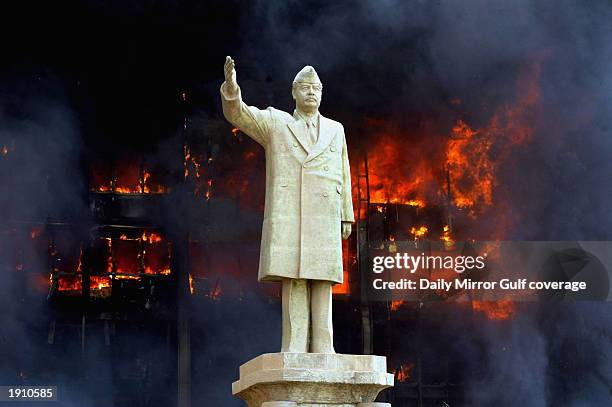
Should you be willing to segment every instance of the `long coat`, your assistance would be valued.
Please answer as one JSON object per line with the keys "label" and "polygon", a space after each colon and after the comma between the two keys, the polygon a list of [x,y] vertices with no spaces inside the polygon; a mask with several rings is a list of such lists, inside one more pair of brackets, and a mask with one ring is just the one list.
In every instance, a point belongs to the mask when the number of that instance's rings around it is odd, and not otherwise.
{"label": "long coat", "polygon": [[240,89],[235,97],[228,97],[224,83],[221,88],[221,96],[224,114],[227,120],[265,148],[266,166],[266,184],[265,205],[258,277],[259,281],[272,281],[288,278],[323,280],[340,283],[343,279],[341,232],[341,221],[354,222],[351,189],[350,170],[344,129],[341,124],[320,115],[318,140],[314,146],[309,146],[305,122],[285,112],[269,107],[263,110],[247,105],[242,101]]}

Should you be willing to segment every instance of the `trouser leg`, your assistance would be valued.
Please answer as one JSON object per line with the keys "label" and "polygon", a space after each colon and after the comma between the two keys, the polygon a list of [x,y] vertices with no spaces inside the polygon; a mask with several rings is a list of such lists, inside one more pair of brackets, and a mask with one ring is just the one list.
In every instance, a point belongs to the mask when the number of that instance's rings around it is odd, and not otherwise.
{"label": "trouser leg", "polygon": [[335,353],[333,346],[332,308],[332,283],[327,281],[311,280],[311,319],[312,330],[310,351],[314,353]]}
{"label": "trouser leg", "polygon": [[281,352],[308,352],[308,346],[310,310],[309,289],[307,280],[299,279],[283,279],[282,284],[282,341]]}

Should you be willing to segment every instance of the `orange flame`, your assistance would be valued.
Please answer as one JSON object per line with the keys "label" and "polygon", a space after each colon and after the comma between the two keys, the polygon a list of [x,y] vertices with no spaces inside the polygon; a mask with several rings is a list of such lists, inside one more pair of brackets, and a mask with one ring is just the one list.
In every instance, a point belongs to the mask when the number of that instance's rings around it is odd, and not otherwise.
{"label": "orange flame", "polygon": [[79,256],[77,265],[76,269],[76,273],[82,273],[82,268],[83,252],[83,248],[81,245]]}
{"label": "orange flame", "polygon": [[494,165],[489,156],[489,152],[493,144],[492,139],[486,136],[487,133],[473,130],[462,119],[458,121],[452,130],[452,138],[448,143],[446,155],[446,162],[450,177],[453,181],[453,194],[454,204],[461,208],[472,207],[477,203],[488,206],[492,204],[493,198],[494,172]]}
{"label": "orange flame", "polygon": [[[472,129],[464,120],[458,120],[452,130],[446,153],[446,164],[452,184],[452,197],[455,205],[462,208],[470,208],[470,215],[474,217],[480,209],[494,205],[496,176],[499,167],[508,159],[514,148],[530,141],[533,135],[532,117],[537,108],[540,94],[539,81],[544,55],[534,57],[534,62],[525,68],[518,79],[517,86],[518,100],[514,105],[504,105],[498,108],[486,126],[480,129]],[[497,202],[498,210],[503,211]]]}
{"label": "orange flame", "polygon": [[[414,138],[409,132],[391,123],[377,119],[367,118],[365,124],[375,132],[374,143],[368,149],[368,169],[371,203],[396,203],[420,207],[424,207],[430,197],[429,191],[430,186],[436,184],[438,176],[433,169],[432,163],[436,157],[428,157],[423,151],[426,147],[411,143],[409,148],[405,142],[406,138]],[[365,173],[365,169],[363,165],[353,166],[356,172]],[[352,154],[353,160],[360,155]],[[357,173],[352,177],[357,181]],[[423,139],[430,138],[424,134]],[[430,128],[424,132],[431,132]],[[354,197],[358,196],[355,190]]]}
{"label": "orange flame", "polygon": [[404,365],[403,364],[393,371],[394,377],[395,375],[395,380],[399,382],[403,382],[407,381],[410,377],[412,373],[413,368],[415,367],[414,363],[408,363]]}
{"label": "orange flame", "polygon": [[114,276],[115,279],[120,280],[141,280],[141,277],[139,276],[122,274],[118,274]]}
{"label": "orange flame", "polygon": [[[80,275],[62,275],[58,277],[58,291],[62,291],[65,292],[69,291],[76,292],[82,292],[82,279]],[[52,282],[52,275],[50,279]]]}
{"label": "orange flame", "polygon": [[488,319],[498,321],[510,319],[514,316],[516,311],[514,302],[507,299],[495,301],[472,301],[472,308],[476,311],[483,313]]}
{"label": "orange flame", "polygon": [[92,167],[91,175],[92,183],[92,190],[99,192],[114,192],[120,194],[159,194],[168,192],[167,187],[157,183],[152,182],[153,177],[150,171],[146,170],[141,171],[140,165],[136,164],[127,164],[123,163],[117,168],[116,176],[113,189],[113,177],[110,172],[99,172],[96,168]]}
{"label": "orange flame", "polygon": [[107,264],[106,269],[107,273],[112,273],[113,271],[113,266],[112,247],[113,247],[111,238],[103,238],[107,241],[108,251]]}
{"label": "orange flame", "polygon": [[200,170],[201,166],[200,161],[200,157],[197,156],[191,153],[191,149],[188,145],[184,145],[184,177],[186,180],[189,176],[190,172],[189,168],[192,165],[194,169],[194,174],[196,178],[200,178],[201,175]]}
{"label": "orange flame", "polygon": [[415,240],[422,238],[426,235],[428,231],[428,227],[423,225],[417,228],[413,226],[410,230],[411,235],[413,236]]}
{"label": "orange flame", "polygon": [[147,234],[145,230],[142,235],[142,240],[151,244],[156,243],[158,243],[162,241],[162,239],[160,235],[152,232],[147,236]]}
{"label": "orange flame", "polygon": [[193,295],[194,293],[194,289],[193,278],[190,272],[188,276],[189,280],[189,286],[190,294]]}
{"label": "orange flame", "polygon": [[42,227],[33,227],[30,232],[30,235],[31,239],[36,239],[40,236],[42,231]]}
{"label": "orange flame", "polygon": [[393,311],[397,311],[404,303],[404,301],[400,300],[390,301],[390,310]]}
{"label": "orange flame", "polygon": [[109,277],[107,276],[97,276],[94,275],[90,276],[90,288],[94,290],[102,290],[106,288],[110,288],[111,286],[111,281]]}
{"label": "orange flame", "polygon": [[[447,135],[435,125],[425,120],[416,129],[403,129],[393,123],[378,119],[367,118],[366,123],[373,133],[372,145],[368,147],[368,168],[371,203],[397,203],[416,206],[420,208],[430,204],[443,205],[451,204],[462,209],[473,218],[495,209],[499,213],[495,229],[488,228],[487,239],[502,239],[504,234],[509,228],[513,213],[512,209],[504,199],[504,192],[498,183],[497,176],[502,166],[508,165],[517,147],[529,142],[533,136],[533,115],[537,110],[540,97],[539,83],[542,63],[546,54],[532,58],[532,63],[524,67],[517,80],[516,86],[517,96],[515,102],[504,104],[497,108],[483,127],[473,127],[465,119],[457,119]],[[365,173],[363,161],[359,159],[359,154],[352,154],[352,159],[363,163],[354,167],[354,189],[359,184],[357,175]],[[449,233],[443,232],[441,240],[449,243],[453,240]],[[462,101],[452,100],[453,104],[460,106]],[[378,211],[383,212],[383,208],[375,207]],[[357,197],[356,189],[353,195]]]}
{"label": "orange flame", "polygon": [[451,229],[449,225],[444,225],[442,235],[440,236],[440,240],[444,242],[445,247],[449,247],[453,246],[455,242],[453,238],[452,239]]}

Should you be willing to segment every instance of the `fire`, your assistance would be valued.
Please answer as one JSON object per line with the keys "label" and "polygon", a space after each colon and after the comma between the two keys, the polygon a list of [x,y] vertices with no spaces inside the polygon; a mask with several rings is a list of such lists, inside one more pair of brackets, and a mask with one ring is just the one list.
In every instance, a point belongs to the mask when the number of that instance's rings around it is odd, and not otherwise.
{"label": "fire", "polygon": [[[144,270],[145,274],[158,274],[158,272],[154,270],[151,266],[146,266]],[[164,275],[170,275],[171,273],[171,269],[168,267],[165,268],[159,271],[159,274]]]}
{"label": "fire", "polygon": [[443,241],[445,246],[448,247],[453,246],[455,242],[454,241],[451,234],[451,229],[449,225],[444,225],[442,235],[440,236],[440,240]]}
{"label": "fire", "polygon": [[111,282],[110,277],[106,276],[90,276],[90,288],[93,290],[103,290],[111,287]]}
{"label": "fire", "polygon": [[404,303],[404,301],[400,300],[390,301],[390,310],[393,311],[397,311]]}
{"label": "fire", "polygon": [[498,321],[502,320],[506,320],[513,317],[516,311],[514,302],[507,299],[495,301],[472,301],[472,308],[476,311],[481,312],[489,319]]}
{"label": "fire", "polygon": [[110,238],[105,238],[106,242],[107,240],[108,254],[107,260],[106,271],[108,274],[112,273],[114,268],[113,265],[112,249],[113,249],[112,239]]}
{"label": "fire", "polygon": [[[452,200],[457,207],[470,209],[470,216],[475,217],[482,208],[494,206],[496,178],[499,167],[507,161],[513,149],[530,141],[533,135],[532,117],[539,101],[540,92],[539,81],[543,56],[535,57],[533,63],[525,68],[519,78],[516,86],[519,97],[515,104],[504,105],[498,108],[485,127],[475,130],[463,120],[458,120],[451,131],[451,136],[446,149],[446,166],[452,186],[451,190]],[[499,213],[503,208],[498,203],[496,208]]]}
{"label": "fire", "polygon": [[76,269],[76,273],[82,273],[82,268],[83,252],[83,248],[81,244],[80,251],[78,261]]}
{"label": "fire", "polygon": [[[368,118],[365,123],[375,134],[373,145],[368,147],[368,168],[371,203],[395,203],[415,206],[420,208],[426,206],[427,202],[436,196],[430,193],[431,185],[436,185],[438,176],[433,169],[432,163],[438,158],[426,156],[419,145],[412,143],[406,143],[406,139],[414,139],[413,133],[383,120]],[[364,164],[352,166],[356,172],[365,173]],[[354,161],[360,154],[352,154]],[[428,139],[428,135],[423,135],[422,139]],[[352,177],[357,180],[356,173]],[[357,196],[356,191],[353,196]]]}
{"label": "fire", "polygon": [[493,201],[494,165],[490,158],[490,151],[493,145],[493,140],[486,132],[472,129],[463,120],[458,120],[452,130],[452,136],[447,146],[446,163],[453,186],[452,192],[454,205],[461,208],[473,207],[477,203],[488,207]]}
{"label": "fire", "polygon": [[[82,279],[81,275],[62,275],[58,277],[58,291],[69,292],[82,292]],[[51,282],[53,278],[51,275],[50,280],[51,278]]]}
{"label": "fire", "polygon": [[188,277],[189,279],[189,286],[190,294],[194,295],[194,289],[193,278],[191,273],[190,272]]}
{"label": "fire", "polygon": [[346,295],[350,294],[349,275],[348,271],[344,269],[343,274],[343,281],[341,284],[337,284],[333,285],[332,290],[332,294],[335,295]]}
{"label": "fire", "polygon": [[142,239],[144,242],[153,243],[158,243],[162,241],[162,240],[161,236],[157,234],[152,232],[147,236],[146,230],[142,235]]}
{"label": "fire", "polygon": [[141,280],[141,277],[139,276],[122,274],[118,274],[114,276],[115,279],[120,280]]}
{"label": "fire", "polygon": [[184,145],[184,179],[188,179],[190,172],[189,168],[192,165],[194,169],[194,174],[196,178],[200,178],[201,174],[200,173],[200,168],[201,166],[199,157],[191,153],[191,149],[188,145]]}
{"label": "fire", "polygon": [[150,245],[145,247],[142,252],[144,269],[145,274],[171,275],[170,258],[171,247],[170,243],[164,244],[159,244],[163,241],[161,235],[151,232],[147,235],[146,230],[142,236],[142,240]]}
{"label": "fire", "polygon": [[[260,176],[255,176],[262,167],[263,150],[256,143],[242,137],[235,137],[241,133],[237,129],[232,132],[232,137],[228,142],[241,152],[234,151],[218,150],[209,146],[192,146],[184,143],[183,172],[184,178],[193,189],[193,195],[200,198],[205,202],[218,198],[228,198],[240,203],[241,207],[263,209],[265,187],[264,182],[266,177]],[[240,154],[241,166],[235,166],[236,154]],[[223,174],[223,177],[216,177],[217,174]]]}
{"label": "fire", "polygon": [[114,172],[108,169],[105,171],[100,168],[92,167],[91,174],[92,191],[103,192],[113,192],[119,194],[159,194],[169,192],[164,185],[154,182],[155,177],[150,170],[142,168],[143,166],[137,163],[131,164],[121,163]]}
{"label": "fire", "polygon": [[116,168],[115,185],[115,192],[123,194],[133,194],[142,192],[141,189],[141,173],[140,166],[135,163],[128,165],[122,165]]}
{"label": "fire", "polygon": [[42,227],[33,227],[30,232],[30,235],[31,239],[36,239],[40,236],[42,231]]}
{"label": "fire", "polygon": [[394,377],[395,375],[395,380],[399,382],[403,382],[407,381],[410,377],[412,373],[412,371],[414,367],[414,363],[406,363],[408,364],[403,364],[393,371]]}
{"label": "fire", "polygon": [[218,283],[210,292],[205,295],[208,298],[212,300],[219,300],[221,297],[222,289],[221,291],[221,287]]}
{"label": "fire", "polygon": [[8,155],[9,151],[8,146],[4,145],[4,147],[3,145],[0,151],[4,156]]}
{"label": "fire", "polygon": [[143,192],[146,193],[151,193],[150,188],[147,184],[148,181],[151,176],[152,175],[148,172],[146,170],[143,174]]}
{"label": "fire", "polygon": [[[403,128],[397,123],[371,118],[364,120],[372,135],[367,157],[371,204],[396,203],[415,206],[419,208],[435,205],[463,209],[465,214],[474,219],[486,213],[497,213],[495,229],[488,228],[487,240],[502,239],[512,220],[512,209],[504,199],[506,192],[498,179],[501,169],[510,164],[516,150],[532,140],[534,131],[533,116],[537,111],[540,98],[539,86],[542,62],[547,55],[536,55],[517,77],[515,101],[501,105],[478,128],[462,117],[458,117],[448,129],[441,128],[435,121],[423,120],[417,128]],[[352,161],[362,162],[354,166],[354,196],[357,200],[358,174],[366,174],[365,167],[357,152],[352,152]],[[451,243],[450,229],[443,233],[441,240]],[[461,101],[454,98],[452,104],[461,107]],[[383,208],[375,207],[379,212],[383,212]]]}
{"label": "fire", "polygon": [[410,230],[411,235],[413,236],[415,240],[422,238],[426,235],[428,231],[428,227],[423,225],[417,228],[413,226]]}
{"label": "fire", "polygon": [[106,274],[114,274],[117,279],[140,279],[140,274],[161,275],[171,275],[171,242],[164,242],[160,234],[145,229],[141,234],[135,235],[131,235],[124,233],[120,234],[119,237],[107,237],[99,238],[106,243]]}
{"label": "fire", "polygon": [[111,296],[112,292],[112,287],[111,280],[110,276],[90,276],[90,293],[91,297],[98,298],[106,298]]}
{"label": "fire", "polygon": [[238,135],[239,129],[234,127],[231,131],[234,136],[237,136]]}
{"label": "fire", "polygon": [[205,199],[208,200],[210,199],[212,192],[213,183],[213,179],[208,179],[207,184],[207,190],[205,194]]}
{"label": "fire", "polygon": [[419,208],[425,207],[425,202],[422,200],[417,199],[413,199],[406,202],[404,203],[410,206],[420,207]]}

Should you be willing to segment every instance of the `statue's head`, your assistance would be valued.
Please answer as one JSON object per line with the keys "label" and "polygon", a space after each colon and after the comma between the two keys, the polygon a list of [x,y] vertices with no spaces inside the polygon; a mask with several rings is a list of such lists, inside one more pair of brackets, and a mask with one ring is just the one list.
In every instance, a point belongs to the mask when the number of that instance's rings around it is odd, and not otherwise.
{"label": "statue's head", "polygon": [[296,109],[307,112],[314,112],[319,108],[322,97],[322,84],[315,70],[312,66],[305,66],[296,76],[292,85],[292,94],[293,98],[296,102]]}

